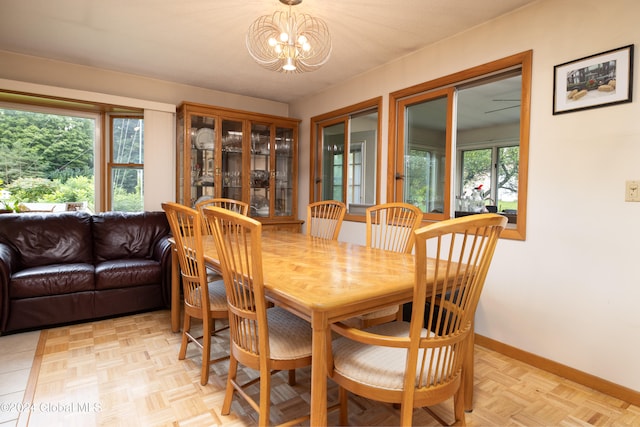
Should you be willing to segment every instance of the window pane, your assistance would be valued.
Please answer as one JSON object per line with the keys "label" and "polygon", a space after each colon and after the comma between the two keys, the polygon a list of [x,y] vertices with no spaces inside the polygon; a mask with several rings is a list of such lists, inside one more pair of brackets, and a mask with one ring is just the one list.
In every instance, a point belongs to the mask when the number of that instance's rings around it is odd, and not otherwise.
{"label": "window pane", "polygon": [[122,164],[143,164],[143,148],[144,134],[143,119],[139,118],[128,118],[113,118],[113,155],[112,159],[113,163]]}
{"label": "window pane", "polygon": [[275,150],[276,154],[275,171],[276,188],[275,203],[275,216],[290,216],[293,212],[293,183],[289,181],[293,171],[294,135],[292,128],[286,128],[276,127]]}
{"label": "window pane", "polygon": [[419,207],[425,212],[440,213],[444,211],[446,168],[446,148],[447,98],[438,98],[406,107],[406,125],[404,147],[404,201]]}
{"label": "window pane", "polygon": [[342,191],[343,179],[343,157],[345,146],[345,127],[344,123],[339,123],[334,125],[323,127],[322,139],[323,143],[322,166],[322,187],[321,200],[333,200],[343,201]]}
{"label": "window pane", "polygon": [[462,189],[461,193],[457,195],[457,203],[456,210],[462,211],[475,212],[483,208],[473,205],[474,189],[478,189],[478,194],[482,201],[482,205],[494,205],[491,190],[493,180],[492,173],[492,148],[487,149],[467,150],[462,152]]}
{"label": "window pane", "polygon": [[46,113],[7,109],[0,109],[0,186],[4,190],[0,195],[1,200],[14,207],[21,205],[22,209],[37,210],[65,210],[65,202],[84,202],[89,209],[93,210],[95,205],[94,192],[94,139],[96,122],[94,118],[71,115],[66,112],[56,113]]}
{"label": "window pane", "polygon": [[349,180],[347,184],[348,194],[348,204],[365,205],[369,206],[375,204],[376,190],[375,184],[377,145],[378,114],[377,110],[353,116],[350,121],[350,149]]}
{"label": "window pane", "polygon": [[111,197],[112,203],[112,210],[116,211],[139,212],[144,210],[143,196],[143,171],[142,167],[132,168],[134,167],[114,167],[112,170],[112,192]]}
{"label": "window pane", "polygon": [[501,147],[498,151],[498,182],[497,203],[499,211],[517,211],[518,201],[518,180],[520,151],[518,146],[511,146],[509,147]]}
{"label": "window pane", "polygon": [[144,124],[143,118],[139,116],[122,117],[111,116],[111,161],[109,165],[110,190],[111,194],[108,209],[116,211],[127,211],[132,212],[144,210],[143,195]]}

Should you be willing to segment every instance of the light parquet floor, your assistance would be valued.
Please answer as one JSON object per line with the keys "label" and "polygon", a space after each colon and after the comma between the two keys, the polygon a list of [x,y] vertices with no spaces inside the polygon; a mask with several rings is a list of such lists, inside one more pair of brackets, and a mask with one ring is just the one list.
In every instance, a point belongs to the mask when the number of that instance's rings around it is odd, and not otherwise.
{"label": "light parquet floor", "polygon": [[[25,394],[25,402],[30,405],[30,411],[21,412],[17,422],[17,426],[254,426],[257,421],[253,410],[239,398],[235,398],[230,416],[220,415],[224,392],[228,361],[213,365],[209,383],[205,387],[199,384],[200,355],[197,349],[192,348],[183,362],[177,359],[181,335],[170,332],[169,311],[159,311],[52,329],[43,331],[34,365]],[[466,414],[467,425],[474,426],[640,426],[640,408],[563,379],[476,345],[475,394],[474,412]],[[285,373],[276,374],[273,381],[272,402],[272,422],[277,423],[305,414],[309,409],[309,369],[297,370],[297,386],[289,387]],[[398,425],[398,412],[392,406],[356,397],[350,399],[350,425]],[[423,409],[414,411],[414,425],[434,426],[439,423]],[[451,421],[452,402],[447,402],[430,409],[446,421]],[[228,335],[224,334],[214,339],[213,352],[223,355],[228,347]],[[328,379],[329,401],[336,401],[337,388]],[[329,414],[329,424],[337,423],[337,411]],[[241,372],[247,379],[256,376],[254,371],[246,370]],[[258,394],[258,387],[254,386],[253,393]]]}

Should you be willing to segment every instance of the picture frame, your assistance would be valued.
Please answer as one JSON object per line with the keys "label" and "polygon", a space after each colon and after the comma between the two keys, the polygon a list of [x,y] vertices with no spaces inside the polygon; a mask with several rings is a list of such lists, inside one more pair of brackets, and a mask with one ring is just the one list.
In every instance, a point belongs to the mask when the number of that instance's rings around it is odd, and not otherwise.
{"label": "picture frame", "polygon": [[553,115],[582,110],[632,102],[633,60],[634,45],[632,44],[554,66],[553,111]]}

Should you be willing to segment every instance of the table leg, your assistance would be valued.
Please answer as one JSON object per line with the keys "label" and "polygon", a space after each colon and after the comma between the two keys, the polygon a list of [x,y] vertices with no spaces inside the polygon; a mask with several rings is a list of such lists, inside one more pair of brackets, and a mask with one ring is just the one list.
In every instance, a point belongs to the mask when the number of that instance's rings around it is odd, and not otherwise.
{"label": "table leg", "polygon": [[464,386],[464,408],[466,412],[471,412],[473,409],[474,366],[474,333],[475,335],[473,324],[469,338],[468,347],[463,364],[463,369],[464,371],[462,388]]}
{"label": "table leg", "polygon": [[171,328],[173,332],[180,332],[180,283],[179,272],[180,270],[177,252],[173,245],[171,251],[172,252],[171,279]]}
{"label": "table leg", "polygon": [[312,317],[311,322],[313,331],[312,340],[312,358],[311,381],[311,391],[310,426],[327,426],[327,368],[326,363],[328,330],[329,326],[327,317],[325,313],[312,313]]}

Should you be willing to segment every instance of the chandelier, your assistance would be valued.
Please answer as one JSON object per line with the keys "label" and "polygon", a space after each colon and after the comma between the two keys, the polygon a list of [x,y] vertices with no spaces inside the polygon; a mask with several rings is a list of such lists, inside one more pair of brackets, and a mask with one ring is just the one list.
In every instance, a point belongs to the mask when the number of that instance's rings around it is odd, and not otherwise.
{"label": "chandelier", "polygon": [[300,4],[303,0],[278,0],[282,3],[289,6],[288,11],[277,11],[272,15],[262,16],[255,20],[247,32],[246,43],[249,53],[258,64],[272,71],[295,72],[304,72],[313,71],[320,67],[328,61],[332,49],[331,40],[326,23],[307,14],[294,14],[290,11],[292,6]]}

